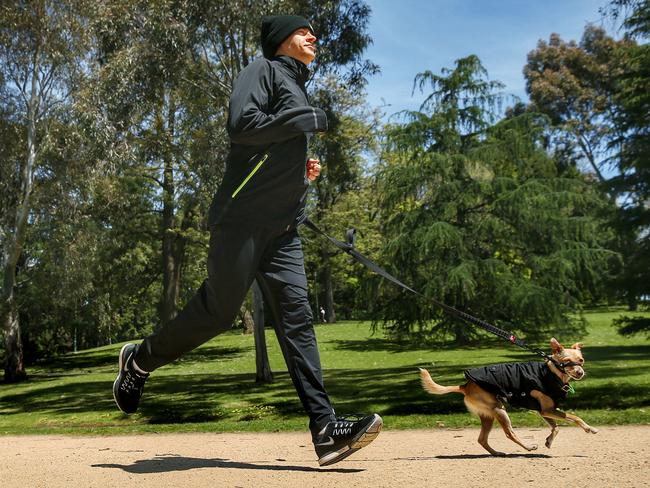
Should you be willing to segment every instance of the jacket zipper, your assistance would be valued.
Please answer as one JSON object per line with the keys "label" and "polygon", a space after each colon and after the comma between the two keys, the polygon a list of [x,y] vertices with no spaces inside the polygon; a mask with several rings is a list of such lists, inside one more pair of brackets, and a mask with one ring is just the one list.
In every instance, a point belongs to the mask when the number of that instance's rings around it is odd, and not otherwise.
{"label": "jacket zipper", "polygon": [[232,194],[230,198],[235,198],[240,191],[252,177],[259,169],[261,166],[267,159],[269,155],[266,153],[260,160],[253,169],[242,182]]}

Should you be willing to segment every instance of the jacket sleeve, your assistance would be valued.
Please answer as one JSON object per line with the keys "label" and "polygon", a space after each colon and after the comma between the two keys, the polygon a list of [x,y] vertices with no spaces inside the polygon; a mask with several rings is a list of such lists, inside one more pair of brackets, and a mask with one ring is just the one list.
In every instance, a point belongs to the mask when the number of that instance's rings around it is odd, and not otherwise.
{"label": "jacket sleeve", "polygon": [[234,85],[229,107],[228,132],[233,143],[247,145],[261,145],[282,142],[305,132],[321,132],[327,130],[327,119],[323,110],[309,106],[297,107],[274,114],[269,114],[273,89],[269,62],[260,62],[251,64],[241,72]]}

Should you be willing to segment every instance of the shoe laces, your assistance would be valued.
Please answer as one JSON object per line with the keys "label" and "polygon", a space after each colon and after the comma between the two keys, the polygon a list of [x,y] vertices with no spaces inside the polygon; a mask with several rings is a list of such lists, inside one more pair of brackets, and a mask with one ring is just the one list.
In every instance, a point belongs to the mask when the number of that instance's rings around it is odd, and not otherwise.
{"label": "shoe laces", "polygon": [[341,415],[336,417],[335,421],[335,426],[339,428],[344,427],[348,427],[353,425],[362,419],[364,416],[363,414],[353,413],[351,414],[347,414]]}
{"label": "shoe laces", "polygon": [[124,391],[129,392],[136,390],[140,392],[143,388],[148,375],[144,376],[140,375],[132,370],[128,370],[125,375],[122,383],[119,388]]}

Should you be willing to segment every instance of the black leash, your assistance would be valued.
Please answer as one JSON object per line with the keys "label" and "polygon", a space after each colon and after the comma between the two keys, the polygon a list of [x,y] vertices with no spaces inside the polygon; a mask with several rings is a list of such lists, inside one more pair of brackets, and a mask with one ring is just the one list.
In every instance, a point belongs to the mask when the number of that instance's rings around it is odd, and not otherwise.
{"label": "black leash", "polygon": [[372,271],[404,289],[414,294],[429,300],[449,314],[458,318],[466,322],[484,329],[485,330],[541,357],[546,360],[551,362],[563,372],[565,372],[565,367],[575,365],[573,362],[558,362],[551,356],[542,350],[538,348],[531,347],[521,339],[517,338],[515,334],[511,332],[503,330],[487,322],[457,309],[435,299],[426,297],[421,293],[413,289],[400,281],[378,265],[354,249],[354,243],[356,235],[356,229],[349,229],[346,233],[346,238],[348,242],[343,242],[329,236],[315,225],[308,217],[303,223],[310,229],[326,238],[335,246],[348,254]]}

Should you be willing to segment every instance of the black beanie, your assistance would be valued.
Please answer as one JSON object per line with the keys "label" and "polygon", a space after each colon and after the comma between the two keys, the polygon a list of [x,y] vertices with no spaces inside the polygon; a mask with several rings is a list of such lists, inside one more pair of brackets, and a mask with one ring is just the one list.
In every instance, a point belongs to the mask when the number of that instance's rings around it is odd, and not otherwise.
{"label": "black beanie", "polygon": [[264,57],[269,58],[273,58],[280,44],[296,30],[305,27],[314,33],[312,26],[305,18],[295,15],[277,15],[275,16],[265,16],[262,21],[261,30],[261,43]]}

